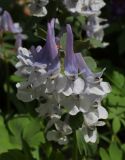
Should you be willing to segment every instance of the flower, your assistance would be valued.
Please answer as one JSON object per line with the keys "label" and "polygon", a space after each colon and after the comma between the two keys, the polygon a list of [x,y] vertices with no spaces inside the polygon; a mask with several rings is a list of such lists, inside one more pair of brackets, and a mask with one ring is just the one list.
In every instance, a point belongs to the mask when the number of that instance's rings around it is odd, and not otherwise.
{"label": "flower", "polygon": [[22,46],[22,40],[26,39],[27,37],[26,35],[22,34],[22,30],[23,31],[19,23],[14,23],[12,18],[9,12],[5,11],[4,11],[0,18],[0,32],[9,32],[14,34],[16,40],[15,45],[16,49],[17,49]]}
{"label": "flower", "polygon": [[[50,120],[54,122],[55,129],[57,130],[52,130],[47,132],[47,139],[50,141],[55,141],[59,143],[61,145],[67,144],[68,142],[67,135],[71,134],[72,133],[72,129],[67,123],[60,120],[60,118],[56,117],[55,117]],[[52,123],[51,121],[50,123]]]}
{"label": "flower", "polygon": [[19,23],[14,23],[10,14],[8,13],[10,12],[5,11],[4,12],[1,18],[1,31],[15,33],[16,34],[17,33],[21,33],[22,32],[22,28],[20,27]]}
{"label": "flower", "polygon": [[[110,25],[106,24],[101,25],[100,23],[102,23],[103,21],[103,23],[107,21],[108,20],[100,18],[95,15],[92,16],[90,16],[88,17],[88,21],[85,28],[87,36],[87,37],[92,38],[94,38],[101,42],[103,41],[104,35],[104,29],[108,27]],[[103,46],[105,46],[109,43],[103,43]]]}
{"label": "flower", "polygon": [[[47,82],[47,80],[55,78],[59,75],[60,71],[60,65],[58,51],[56,45],[54,31],[54,20],[52,20],[49,24],[48,22],[48,27],[47,38],[45,46],[43,48],[40,46],[36,47],[36,48],[32,46],[30,50],[28,50],[25,48],[20,47],[18,50],[18,54],[17,57],[19,60],[19,61],[16,66],[18,70],[17,70],[16,74],[24,76],[25,80],[26,78],[26,83],[25,88],[23,87],[24,88],[23,92],[22,93],[21,82],[20,85],[18,88],[19,93],[22,94],[20,93],[24,94],[24,90],[27,92],[27,86],[29,86],[33,89],[33,93],[36,87],[40,87]],[[19,96],[23,98],[25,96]],[[21,88],[21,92],[20,90]]]}
{"label": "flower", "polygon": [[48,4],[49,0],[33,0],[29,3],[29,7],[32,15],[38,17],[42,17],[46,15],[47,14],[47,10],[46,10],[45,6]]}
{"label": "flower", "polygon": [[100,9],[105,6],[105,4],[103,0],[74,0],[76,1],[72,0],[64,0],[64,4],[65,4],[68,10],[74,13],[75,12],[77,12],[85,16],[86,16],[95,15],[93,14],[99,15],[100,13]]}
{"label": "flower", "polygon": [[78,67],[77,63],[73,49],[73,35],[72,30],[70,25],[67,25],[66,30],[67,28],[67,37],[66,50],[66,54],[64,59],[65,73],[68,77],[72,77],[76,78],[78,75]]}
{"label": "flower", "polygon": [[84,87],[84,80],[82,80],[82,79],[78,77],[78,66],[74,51],[73,50],[73,35],[72,30],[70,25],[67,25],[66,30],[67,28],[67,37],[66,50],[66,54],[64,60],[65,75],[67,76],[67,80],[66,84],[67,83],[65,88],[63,92],[63,94],[67,95],[68,96],[72,94],[72,93],[77,94],[78,94],[83,91]]}

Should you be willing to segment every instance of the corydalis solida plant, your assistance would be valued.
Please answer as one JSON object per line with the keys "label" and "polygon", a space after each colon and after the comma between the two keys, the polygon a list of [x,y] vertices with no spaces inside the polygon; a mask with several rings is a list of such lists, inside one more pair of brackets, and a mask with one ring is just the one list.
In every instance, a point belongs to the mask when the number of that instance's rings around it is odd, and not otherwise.
{"label": "corydalis solida plant", "polygon": [[[73,35],[71,27],[68,23],[66,27],[67,34],[66,45],[64,53],[64,64],[62,63],[61,59],[62,57],[59,52],[57,48],[55,35],[54,28],[54,19],[48,23],[48,29],[47,33],[46,42],[44,46],[37,46],[36,49],[33,45],[30,50],[21,47],[18,49],[18,53],[17,57],[19,61],[16,66],[17,70],[16,74],[21,75],[24,79],[24,81],[20,83],[17,83],[17,90],[18,88],[17,96],[21,101],[28,102],[37,99],[39,102],[39,106],[36,110],[39,114],[41,116],[45,118],[49,118],[49,120],[45,130],[46,131],[47,139],[50,141],[55,141],[61,144],[67,144],[68,140],[67,136],[71,134],[73,130],[69,122],[69,117],[75,116],[79,113],[82,113],[83,121],[80,128],[83,132],[84,138],[86,142],[96,142],[97,137],[97,133],[96,126],[102,126],[105,124],[102,120],[107,118],[108,114],[105,108],[101,106],[101,102],[104,97],[110,92],[110,87],[108,83],[103,81],[101,77],[104,71],[97,73],[93,73],[87,65],[82,56],[81,53],[74,53],[73,46]],[[64,65],[64,72],[61,67],[61,66]]]}

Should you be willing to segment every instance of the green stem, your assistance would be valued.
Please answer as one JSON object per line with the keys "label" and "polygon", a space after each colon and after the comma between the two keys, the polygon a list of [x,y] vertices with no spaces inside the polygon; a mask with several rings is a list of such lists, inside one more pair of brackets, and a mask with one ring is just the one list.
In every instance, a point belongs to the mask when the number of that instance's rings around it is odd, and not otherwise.
{"label": "green stem", "polygon": [[6,87],[7,91],[6,103],[7,111],[8,111],[10,107],[10,96],[9,98],[10,94],[10,90],[9,77],[9,65],[7,60],[6,62],[6,83],[7,89]]}
{"label": "green stem", "polygon": [[73,139],[73,143],[74,141],[73,146],[73,155],[72,160],[78,160],[78,153],[77,144],[76,137],[76,133],[74,131]]}

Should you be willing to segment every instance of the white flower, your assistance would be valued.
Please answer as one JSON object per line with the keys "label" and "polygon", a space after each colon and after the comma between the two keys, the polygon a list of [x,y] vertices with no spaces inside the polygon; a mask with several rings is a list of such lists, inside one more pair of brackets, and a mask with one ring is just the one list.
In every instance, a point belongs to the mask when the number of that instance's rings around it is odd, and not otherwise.
{"label": "white flower", "polygon": [[46,93],[50,93],[54,92],[61,93],[64,89],[66,85],[67,80],[66,77],[61,74],[59,74],[56,78],[52,79],[49,78],[47,81],[46,86]]}
{"label": "white flower", "polygon": [[84,136],[85,141],[88,143],[88,142],[95,143],[97,139],[97,130],[94,126],[94,128],[89,128],[85,125],[83,125],[82,128]]}
{"label": "white flower", "polygon": [[68,10],[74,13],[75,12],[77,12],[83,15],[87,16],[94,15],[94,14],[99,15],[100,13],[100,9],[105,6],[105,4],[103,0],[64,0],[64,4],[65,4]]}
{"label": "white flower", "polygon": [[84,123],[82,127],[84,135],[84,138],[86,142],[88,142],[95,143],[97,138],[97,133],[96,126],[102,126],[106,124],[102,121],[99,120],[102,119],[107,119],[108,117],[108,113],[104,107],[103,107],[99,104],[97,108],[98,109],[92,109],[94,110],[84,114]]}
{"label": "white flower", "polygon": [[79,78],[74,79],[76,80],[72,80],[68,78],[67,79],[66,87],[64,89],[63,94],[66,96],[70,96],[72,94],[78,95],[78,94],[82,93],[84,89],[85,83],[83,79],[79,77]]}
{"label": "white flower", "polygon": [[51,116],[57,114],[61,113],[60,112],[60,106],[56,100],[56,97],[53,95],[46,95],[44,96],[45,95],[41,96],[39,100],[41,101],[40,105],[36,110],[39,114],[39,116],[44,116],[42,117]]}
{"label": "white flower", "polygon": [[60,132],[55,130],[51,130],[53,131],[48,131],[47,134],[47,140],[49,141],[53,141],[57,142],[61,145],[64,145],[68,143],[68,140],[66,136],[61,136]]}
{"label": "white flower", "polygon": [[56,130],[48,131],[47,134],[47,139],[50,141],[55,141],[59,143],[61,145],[67,144],[68,142],[67,135],[71,134],[72,132],[72,130],[70,126],[64,122],[57,118],[57,119],[53,121],[56,123],[54,123]]}
{"label": "white flower", "polygon": [[45,7],[49,1],[47,0],[32,0],[30,4],[29,5],[30,11],[31,9],[31,14],[34,16],[41,17],[45,16],[47,13],[47,11]]}
{"label": "white flower", "polygon": [[42,86],[34,88],[32,88],[32,84],[31,84],[26,81],[25,82],[17,83],[16,88],[17,86],[17,98],[24,102],[29,102],[35,99],[37,99],[41,97],[42,95],[43,92],[44,94],[44,87]]}
{"label": "white flower", "polygon": [[106,19],[103,19],[96,16],[98,15],[93,15],[88,17],[88,21],[86,27],[85,26],[86,32],[88,37],[92,38],[96,38],[97,40],[102,41],[104,36],[104,31],[102,31],[110,25],[106,24],[102,25],[99,23],[104,22],[106,22]]}

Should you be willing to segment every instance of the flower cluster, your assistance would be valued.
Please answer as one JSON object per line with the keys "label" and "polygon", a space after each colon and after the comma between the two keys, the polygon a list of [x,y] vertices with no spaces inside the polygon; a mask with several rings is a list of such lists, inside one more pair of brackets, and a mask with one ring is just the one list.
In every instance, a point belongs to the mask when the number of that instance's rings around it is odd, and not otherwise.
{"label": "flower cluster", "polygon": [[2,33],[9,32],[14,34],[16,40],[15,45],[18,50],[18,47],[22,46],[22,40],[26,38],[26,36],[22,34],[22,29],[20,25],[18,24],[20,23],[14,23],[12,18],[10,14],[8,13],[10,12],[4,11],[2,14],[2,8],[1,11],[2,15],[1,13],[0,20],[0,32]]}
{"label": "flower cluster", "polygon": [[[68,10],[74,13],[75,12],[79,13],[84,16],[87,17],[87,23],[85,27],[86,32],[88,37],[91,38],[95,38],[101,42],[102,42],[104,35],[104,31],[102,30],[108,26],[108,24],[103,24],[105,25],[100,24],[103,22],[104,23],[108,20],[97,17],[101,14],[101,7],[102,9],[105,5],[104,1],[102,0],[74,0],[76,1],[72,0],[64,0],[64,4],[65,4]],[[104,47],[109,43],[102,43],[102,46]]]}
{"label": "flower cluster", "polygon": [[97,138],[97,132],[96,127],[101,126],[105,124],[102,120],[107,118],[108,114],[105,108],[101,106],[101,102],[104,97],[110,92],[110,87],[108,83],[103,81],[101,77],[104,71],[97,73],[93,73],[87,65],[82,56],[81,53],[74,53],[73,48],[73,35],[71,27],[69,24],[66,26],[67,34],[67,39],[65,53],[62,57],[57,47],[55,35],[54,30],[54,18],[48,25],[48,29],[47,34],[46,43],[44,47],[38,46],[36,48],[33,46],[28,50],[25,48],[20,47],[18,50],[18,54],[17,57],[19,61],[16,66],[17,70],[16,74],[20,75],[24,78],[24,82],[17,83],[17,90],[18,88],[17,96],[21,101],[27,102],[31,101],[35,99],[39,100],[40,106],[36,109],[40,116],[50,118],[46,127],[47,139],[51,141],[56,141],[60,144],[67,144],[68,140],[67,136],[72,133],[72,128],[69,122],[69,118],[78,114],[78,113],[82,113],[83,118],[83,122],[81,126],[84,136],[86,142],[90,142],[94,143]]}

